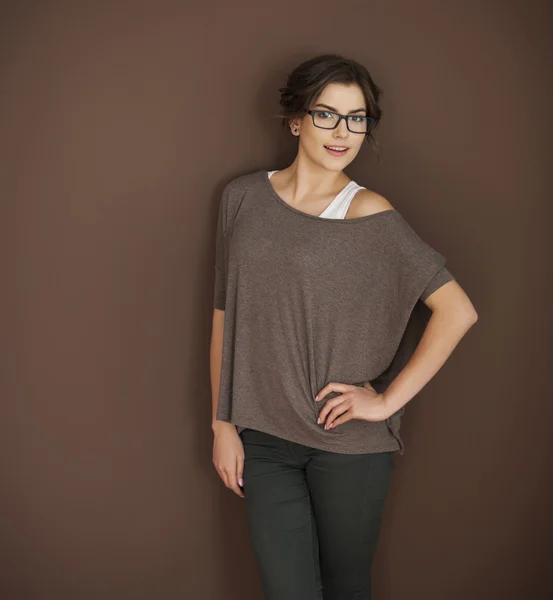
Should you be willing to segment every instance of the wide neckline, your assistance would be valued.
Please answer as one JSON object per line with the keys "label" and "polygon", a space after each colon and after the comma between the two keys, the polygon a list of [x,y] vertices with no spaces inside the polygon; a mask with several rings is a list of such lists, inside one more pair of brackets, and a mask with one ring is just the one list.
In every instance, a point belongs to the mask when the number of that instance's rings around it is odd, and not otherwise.
{"label": "wide neckline", "polygon": [[[262,170],[261,173],[264,181],[270,192],[272,197],[281,205],[285,208],[299,216],[323,222],[336,223],[341,223],[343,224],[361,222],[392,213],[398,213],[397,209],[388,209],[371,214],[353,218],[345,219],[347,218],[328,218],[310,214],[299,210],[287,203],[276,191],[270,181],[268,170]],[[328,206],[326,207],[324,212],[327,210]]]}
{"label": "wide neckline", "polygon": [[[333,198],[320,215],[311,215],[320,218],[328,218],[323,216],[324,214],[335,209],[336,205],[338,205],[343,199],[346,193],[351,189],[356,186],[361,187],[354,181],[350,179],[350,182],[343,187],[337,195]],[[278,170],[267,171],[267,178],[270,180]],[[349,203],[348,206],[349,209]]]}

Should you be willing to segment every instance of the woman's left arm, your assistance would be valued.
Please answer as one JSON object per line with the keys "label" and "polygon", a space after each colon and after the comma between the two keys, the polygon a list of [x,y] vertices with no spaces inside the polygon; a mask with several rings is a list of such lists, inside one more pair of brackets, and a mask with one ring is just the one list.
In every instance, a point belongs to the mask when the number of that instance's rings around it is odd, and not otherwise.
{"label": "woman's left arm", "polygon": [[418,346],[409,360],[383,393],[383,398],[387,414],[392,415],[410,401],[432,378],[443,365],[451,354],[456,346],[467,332],[476,322],[478,318],[477,312],[466,294],[456,281],[452,280],[442,286],[425,299],[424,303],[432,312]]}

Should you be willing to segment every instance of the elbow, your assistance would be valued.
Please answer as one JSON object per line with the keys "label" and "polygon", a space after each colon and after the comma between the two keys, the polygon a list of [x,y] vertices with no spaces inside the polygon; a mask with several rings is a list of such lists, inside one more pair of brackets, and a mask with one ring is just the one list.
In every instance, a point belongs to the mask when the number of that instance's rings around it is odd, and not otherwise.
{"label": "elbow", "polygon": [[478,320],[478,314],[474,308],[472,308],[466,312],[466,316],[465,317],[468,327],[472,327]]}
{"label": "elbow", "polygon": [[467,317],[469,321],[473,324],[477,322],[478,318],[478,314],[472,302],[470,302],[470,304],[467,308]]}
{"label": "elbow", "polygon": [[450,321],[456,323],[460,326],[468,330],[470,328],[478,321],[478,314],[473,307],[460,304],[459,305],[440,307],[436,307],[434,311]]}

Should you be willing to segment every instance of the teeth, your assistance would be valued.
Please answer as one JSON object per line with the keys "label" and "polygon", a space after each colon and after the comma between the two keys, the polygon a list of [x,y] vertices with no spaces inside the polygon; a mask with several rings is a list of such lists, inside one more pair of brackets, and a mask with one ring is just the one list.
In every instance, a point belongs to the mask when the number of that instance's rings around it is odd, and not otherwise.
{"label": "teeth", "polygon": [[334,150],[341,151],[347,149],[344,147],[339,147],[325,146],[328,148]]}

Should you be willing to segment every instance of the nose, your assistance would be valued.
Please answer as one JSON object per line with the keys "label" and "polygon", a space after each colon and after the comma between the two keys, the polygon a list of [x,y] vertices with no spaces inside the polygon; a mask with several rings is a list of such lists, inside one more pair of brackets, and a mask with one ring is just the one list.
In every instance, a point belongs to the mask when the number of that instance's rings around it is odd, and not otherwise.
{"label": "nose", "polygon": [[346,137],[349,135],[349,131],[347,127],[346,119],[341,119],[338,125],[335,129],[335,135],[338,134],[340,138]]}

